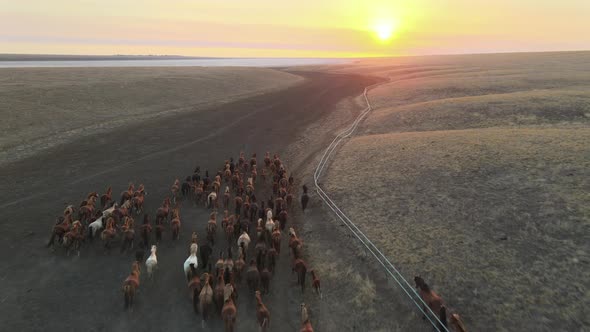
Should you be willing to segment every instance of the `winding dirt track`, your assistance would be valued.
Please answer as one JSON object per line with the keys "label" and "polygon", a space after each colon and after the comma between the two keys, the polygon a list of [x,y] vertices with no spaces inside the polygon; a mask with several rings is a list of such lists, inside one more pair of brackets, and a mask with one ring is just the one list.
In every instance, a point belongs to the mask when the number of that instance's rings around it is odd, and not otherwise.
{"label": "winding dirt track", "polygon": [[[149,194],[145,203],[146,211],[152,215],[167,194],[174,178],[187,176],[196,165],[214,171],[227,158],[238,155],[240,150],[258,153],[260,162],[265,151],[283,151],[292,144],[307,126],[327,116],[343,98],[362,94],[363,88],[376,82],[376,78],[305,72],[295,73],[307,78],[302,84],[286,90],[262,95],[215,107],[209,110],[172,116],[155,121],[143,122],[102,135],[82,139],[74,143],[61,146],[41,155],[0,168],[0,206],[2,210],[0,297],[1,327],[7,331],[62,331],[72,330],[129,331],[187,331],[200,330],[200,318],[193,313],[181,267],[187,256],[187,244],[194,229],[202,240],[208,213],[205,209],[187,204],[181,209],[182,225],[180,242],[172,243],[169,230],[158,252],[159,268],[154,282],[150,283],[143,277],[134,312],[124,312],[121,284],[129,272],[133,254],[120,254],[116,249],[108,256],[103,254],[98,243],[83,247],[81,257],[66,257],[61,250],[53,253],[44,247],[54,220],[66,203],[78,204],[89,191],[97,191],[101,194],[111,184],[116,198],[129,182],[144,183]],[[271,293],[263,299],[271,312],[271,331],[293,331],[299,328],[299,305],[303,299],[300,290],[295,286],[284,239],[276,274],[271,282]],[[237,326],[239,331],[257,331],[253,295],[248,294],[243,285],[239,293]],[[305,165],[334,137],[323,136],[296,159],[283,158],[290,170],[299,172],[295,165]],[[214,319],[205,330],[219,331],[223,328],[218,318]],[[294,212],[289,223],[302,223],[301,213]],[[225,241],[219,236],[218,240],[225,248]],[[213,252],[216,258],[219,250],[218,245]],[[261,194],[264,200],[268,197],[267,191]]]}

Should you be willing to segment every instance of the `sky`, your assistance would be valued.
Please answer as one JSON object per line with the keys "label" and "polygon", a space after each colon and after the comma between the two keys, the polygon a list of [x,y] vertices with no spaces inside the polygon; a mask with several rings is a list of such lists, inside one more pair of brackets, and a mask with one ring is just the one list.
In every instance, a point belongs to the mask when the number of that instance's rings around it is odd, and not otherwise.
{"label": "sky", "polygon": [[122,54],[146,54],[221,57],[362,57],[471,53],[577,50],[590,50],[590,0],[501,0],[489,1],[467,0],[312,0],[283,1],[279,0],[218,0],[214,1],[180,0],[0,0],[0,53],[33,54],[86,54],[99,55]]}

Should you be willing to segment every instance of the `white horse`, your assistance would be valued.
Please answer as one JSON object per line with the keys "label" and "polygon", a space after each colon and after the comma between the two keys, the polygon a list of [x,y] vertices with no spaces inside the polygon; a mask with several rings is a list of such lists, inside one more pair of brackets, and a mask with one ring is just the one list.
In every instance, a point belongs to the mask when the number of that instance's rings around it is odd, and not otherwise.
{"label": "white horse", "polygon": [[156,268],[158,263],[156,253],[157,249],[156,245],[152,245],[151,249],[151,253],[147,260],[146,259],[146,264],[148,276],[151,279]]}
{"label": "white horse", "polygon": [[104,223],[103,221],[105,217],[104,216],[100,217],[93,222],[88,225],[89,234],[88,232],[88,234],[91,239],[95,237],[97,233],[98,232],[104,228]]}
{"label": "white horse", "polygon": [[271,219],[268,220],[265,225],[266,229],[269,233],[273,233],[271,232],[273,231],[275,226],[275,222]]}
{"label": "white horse", "polygon": [[214,192],[214,191],[209,194],[207,199],[207,203],[206,207],[209,208],[214,208],[216,207],[217,193]]}
{"label": "white horse", "polygon": [[196,243],[192,243],[190,247],[190,253],[189,257],[185,260],[183,267],[183,268],[188,281],[189,277],[189,273],[191,272],[190,265],[190,264],[194,264],[195,268],[198,267],[198,263],[197,256],[198,247]]}
{"label": "white horse", "polygon": [[246,231],[243,231],[243,232],[240,236],[237,241],[238,246],[240,249],[243,242],[244,248],[246,250],[247,250],[250,242],[252,241]]}
{"label": "white horse", "polygon": [[271,220],[272,220],[272,214],[273,216],[272,211],[272,210],[269,209],[267,212],[267,222]]}

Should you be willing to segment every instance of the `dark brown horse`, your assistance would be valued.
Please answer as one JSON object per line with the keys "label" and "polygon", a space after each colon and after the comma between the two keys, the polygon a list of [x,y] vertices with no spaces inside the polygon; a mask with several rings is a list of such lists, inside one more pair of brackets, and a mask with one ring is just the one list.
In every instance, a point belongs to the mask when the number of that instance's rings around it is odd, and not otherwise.
{"label": "dark brown horse", "polygon": [[170,198],[166,197],[163,202],[161,207],[158,208],[156,214],[156,223],[158,223],[158,221],[166,221],[168,217],[170,209]]}
{"label": "dark brown horse", "polygon": [[112,188],[113,187],[109,186],[105,194],[101,195],[100,202],[101,200],[101,208],[104,209],[112,200]]}
{"label": "dark brown horse", "polygon": [[254,260],[251,260],[248,269],[246,273],[246,277],[249,290],[253,292],[259,289],[260,279],[260,274],[258,269]]}
{"label": "dark brown horse", "polygon": [[124,297],[125,309],[131,308],[133,305],[135,294],[139,286],[139,270],[134,268],[131,273],[126,279],[123,284],[122,289],[124,293]]}
{"label": "dark brown horse", "polygon": [[225,329],[226,332],[233,332],[235,326],[237,315],[237,309],[231,297],[226,295],[227,299],[224,304],[221,312],[224,323]]}
{"label": "dark brown horse", "polygon": [[297,285],[301,285],[301,289],[303,293],[305,289],[305,278],[307,271],[307,266],[305,262],[300,258],[294,259],[292,271],[297,273]]}
{"label": "dark brown horse", "polygon": [[[430,288],[421,277],[415,276],[414,280],[417,288],[419,290],[419,294],[422,299],[428,306],[432,312],[439,315],[438,319],[440,320],[439,327],[440,330],[443,330],[443,325],[446,330],[447,325],[447,321],[446,308],[442,299],[439,295],[432,290]],[[428,312],[427,311],[424,305],[423,305],[424,312]],[[422,319],[427,319],[424,315]]]}

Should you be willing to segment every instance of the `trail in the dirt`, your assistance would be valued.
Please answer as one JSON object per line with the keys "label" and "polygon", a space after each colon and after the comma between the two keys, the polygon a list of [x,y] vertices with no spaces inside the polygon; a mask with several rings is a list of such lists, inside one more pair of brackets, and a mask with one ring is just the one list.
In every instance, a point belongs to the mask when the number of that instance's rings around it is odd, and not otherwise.
{"label": "trail in the dirt", "polygon": [[[184,178],[198,164],[204,169],[216,170],[225,159],[237,155],[245,145],[248,153],[257,152],[260,160],[265,151],[281,152],[294,142],[305,127],[327,115],[342,98],[360,94],[365,86],[373,83],[375,79],[356,76],[303,73],[307,80],[300,85],[286,90],[222,105],[197,114],[183,114],[121,128],[104,135],[83,138],[77,142],[61,146],[40,155],[0,167],[0,202],[4,202],[0,248],[0,257],[3,263],[0,278],[2,325],[8,331],[77,331],[81,330],[126,331],[200,330],[200,320],[192,311],[181,267],[187,256],[187,246],[192,230],[198,230],[201,239],[208,214],[204,209],[188,206],[182,208],[181,240],[172,244],[169,229],[164,235],[165,239],[158,252],[159,268],[152,283],[143,279],[134,312],[124,312],[121,285],[128,273],[133,254],[124,254],[114,251],[109,255],[104,255],[98,243],[83,248],[81,257],[66,257],[60,252],[52,253],[44,247],[55,216],[61,212],[66,202],[78,203],[90,190],[102,192],[111,184],[116,198],[129,182],[144,183],[148,192],[145,203],[146,210],[153,215],[175,178]],[[271,331],[297,329],[299,304],[304,298],[293,283],[287,251],[283,250],[266,304],[271,312]],[[240,289],[238,326],[240,331],[255,331],[254,300]],[[301,215],[297,212],[291,214],[291,223],[302,224]],[[207,330],[220,331],[222,325],[214,320]],[[310,145],[306,158],[318,148]]]}

